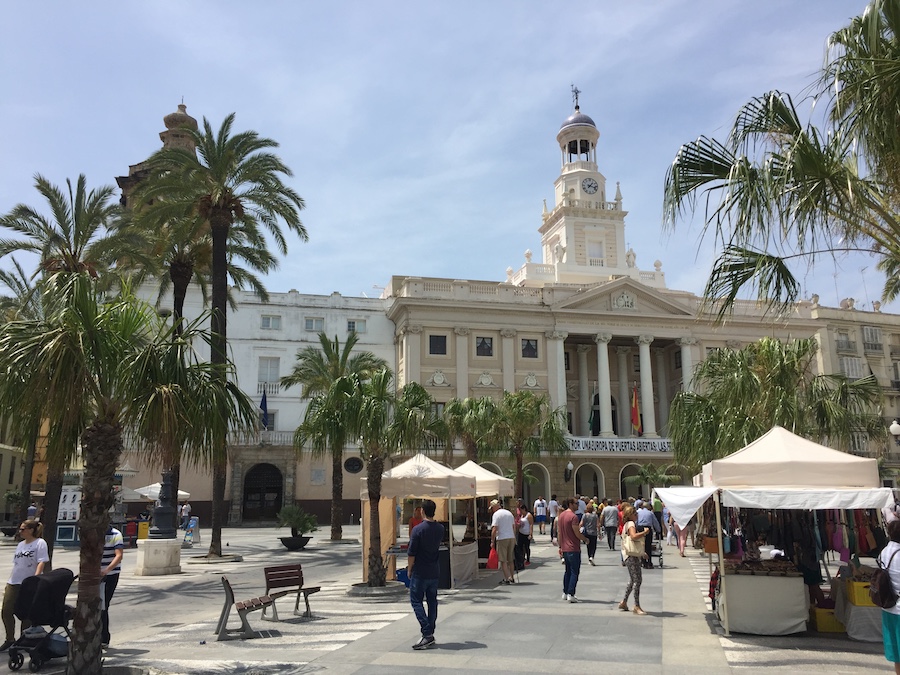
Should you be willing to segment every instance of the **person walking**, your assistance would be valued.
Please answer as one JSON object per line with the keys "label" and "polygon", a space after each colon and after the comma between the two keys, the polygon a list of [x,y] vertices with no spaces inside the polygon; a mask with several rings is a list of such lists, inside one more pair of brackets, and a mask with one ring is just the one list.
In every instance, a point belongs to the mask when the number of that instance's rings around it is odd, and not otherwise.
{"label": "person walking", "polygon": [[545,534],[545,526],[547,519],[547,503],[541,495],[535,501],[533,506],[534,522],[538,525],[540,534]]}
{"label": "person walking", "polygon": [[556,521],[559,514],[559,505],[556,494],[552,494],[551,499],[548,505],[548,515],[550,527],[551,544],[557,544]]}
{"label": "person walking", "polygon": [[411,647],[417,651],[432,648],[436,645],[434,636],[438,611],[437,592],[440,573],[439,562],[439,547],[444,538],[444,526],[435,521],[436,505],[434,501],[426,499],[422,504],[423,521],[413,528],[409,541],[407,574],[410,581],[410,602],[421,629],[421,639]]}
{"label": "person walking", "polygon": [[503,576],[500,584],[514,584],[514,552],[516,537],[513,514],[502,506],[497,499],[490,501],[490,509],[492,514],[491,531],[491,547],[497,551],[499,563]]}
{"label": "person walking", "polygon": [[185,501],[182,506],[180,511],[181,521],[181,530],[187,530],[189,526],[192,508],[189,502]]}
{"label": "person walking", "polygon": [[110,525],[106,533],[101,562],[101,585],[103,600],[103,607],[101,613],[102,635],[101,641],[103,646],[108,646],[111,639],[109,627],[109,607],[119,579],[124,548],[124,539],[121,532]]}
{"label": "person walking", "polygon": [[[893,607],[881,611],[884,652],[886,659],[893,663],[896,675],[900,675],[900,602]],[[879,566],[887,570],[895,593],[900,594],[900,556],[896,555],[900,550],[900,520],[895,520],[887,523],[888,542],[877,558]]]}
{"label": "person walking", "polygon": [[587,538],[580,532],[580,524],[576,514],[577,500],[570,497],[566,502],[566,509],[561,512],[558,518],[557,529],[560,550],[565,567],[563,582],[563,600],[573,603],[578,603],[576,593],[581,564],[581,542],[588,542]]}
{"label": "person walking", "polygon": [[584,534],[587,539],[587,554],[590,565],[595,566],[594,559],[597,546],[598,536],[598,524],[599,520],[592,502],[586,506],[586,512],[582,518],[581,525]]}
{"label": "person walking", "polygon": [[644,539],[646,558],[643,564],[644,568],[649,569],[653,569],[654,567],[651,559],[652,553],[653,533],[661,534],[661,527],[648,502],[643,502],[640,509],[637,512],[637,525],[639,529],[650,530]]}
{"label": "person walking", "polygon": [[533,540],[534,518],[528,509],[527,504],[523,502],[519,508],[519,514],[517,534],[517,544],[521,551],[524,558],[524,565],[529,567],[530,563],[531,543]]}
{"label": "person walking", "polygon": [[[29,577],[42,574],[45,565],[49,560],[48,548],[46,542],[42,539],[43,527],[41,523],[32,518],[21,523],[19,533],[22,539],[17,546],[13,558],[13,568],[4,591],[2,608],[0,612],[5,631],[5,640],[0,647],[0,652],[7,651],[15,640],[15,618],[14,614],[16,602],[23,580]],[[29,621],[23,620],[21,624],[22,631],[31,625]]]}
{"label": "person walking", "polygon": [[633,612],[638,615],[645,615],[646,613],[640,606],[640,590],[642,582],[642,560],[646,553],[626,554],[626,537],[637,543],[652,531],[646,528],[642,532],[637,531],[636,523],[637,515],[633,506],[627,504],[622,510],[623,519],[622,542],[622,551],[624,558],[624,563],[629,573],[629,579],[624,598],[617,607],[623,611],[628,611],[628,599],[633,590],[634,596],[634,605]]}
{"label": "person walking", "polygon": [[606,535],[609,550],[615,550],[615,540],[619,522],[619,508],[610,502],[603,507],[600,516]]}

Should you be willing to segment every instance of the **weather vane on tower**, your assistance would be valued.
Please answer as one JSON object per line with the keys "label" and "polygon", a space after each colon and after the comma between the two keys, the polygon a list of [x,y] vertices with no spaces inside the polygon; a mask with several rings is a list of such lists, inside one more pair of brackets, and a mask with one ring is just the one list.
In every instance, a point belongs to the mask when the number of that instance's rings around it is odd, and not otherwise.
{"label": "weather vane on tower", "polygon": [[579,111],[579,101],[578,97],[581,92],[573,83],[571,86],[571,91],[573,99],[575,111]]}

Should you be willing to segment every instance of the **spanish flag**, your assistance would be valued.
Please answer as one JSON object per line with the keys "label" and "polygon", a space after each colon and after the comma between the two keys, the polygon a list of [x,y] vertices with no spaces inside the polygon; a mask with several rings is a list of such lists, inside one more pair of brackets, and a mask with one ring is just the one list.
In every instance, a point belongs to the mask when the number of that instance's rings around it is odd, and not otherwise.
{"label": "spanish flag", "polygon": [[631,422],[633,435],[638,436],[642,436],[642,429],[637,389],[636,384],[633,387],[633,392],[631,406]]}

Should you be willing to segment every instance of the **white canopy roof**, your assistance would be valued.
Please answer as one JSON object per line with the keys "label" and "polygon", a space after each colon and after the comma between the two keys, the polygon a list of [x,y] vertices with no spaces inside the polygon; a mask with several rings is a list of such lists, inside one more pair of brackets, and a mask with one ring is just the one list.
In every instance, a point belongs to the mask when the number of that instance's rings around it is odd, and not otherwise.
{"label": "white canopy roof", "polygon": [[724,458],[705,464],[700,476],[702,487],[657,488],[656,492],[665,503],[677,523],[685,524],[702,504],[717,488],[721,490],[722,504],[730,507],[772,509],[831,509],[882,508],[893,503],[892,489],[880,487],[877,460],[858,457],[829,448],[800,437],[777,425],[754,442]]}
{"label": "white canopy roof", "polygon": [[837,489],[844,488],[880,488],[877,460],[859,457],[831,449],[798,436],[777,425],[758,439],[740,450],[722,459],[715,460],[703,466],[702,481],[703,486],[761,488],[768,487],[789,488],[793,487]]}
{"label": "white canopy roof", "polygon": [[[382,497],[423,498],[472,498],[476,496],[476,481],[473,477],[459,473],[436,462],[420,453],[405,462],[382,474]],[[365,477],[361,481],[361,489],[360,496],[362,500],[369,500]]]}
{"label": "white canopy roof", "polygon": [[[146,486],[134,489],[134,492],[138,493],[151,500],[158,501],[161,488],[161,483],[157,482]],[[177,499],[180,501],[189,499],[190,493],[179,489]]]}
{"label": "white canopy roof", "polygon": [[470,460],[454,470],[457,472],[475,478],[476,482],[476,496],[480,497],[495,496],[512,496],[514,492],[514,481],[497,474],[471,460]]}

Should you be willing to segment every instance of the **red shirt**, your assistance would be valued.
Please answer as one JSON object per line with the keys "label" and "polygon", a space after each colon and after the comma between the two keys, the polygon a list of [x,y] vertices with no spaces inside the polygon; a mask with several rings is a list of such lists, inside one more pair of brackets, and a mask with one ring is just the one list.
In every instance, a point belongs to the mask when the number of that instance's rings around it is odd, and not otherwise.
{"label": "red shirt", "polygon": [[581,541],[573,530],[573,522],[577,523],[577,515],[569,509],[565,509],[559,516],[557,520],[558,536],[560,549],[564,552],[577,552],[581,550]]}

